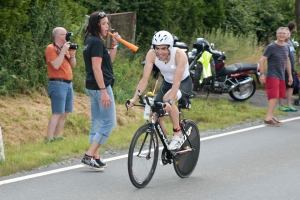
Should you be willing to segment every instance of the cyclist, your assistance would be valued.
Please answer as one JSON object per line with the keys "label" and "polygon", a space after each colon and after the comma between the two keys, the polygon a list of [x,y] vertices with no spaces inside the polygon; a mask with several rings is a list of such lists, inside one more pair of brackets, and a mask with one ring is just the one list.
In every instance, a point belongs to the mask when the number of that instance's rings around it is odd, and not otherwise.
{"label": "cyclist", "polygon": [[[182,97],[184,97],[190,93],[192,89],[192,80],[188,71],[189,66],[187,57],[184,51],[177,47],[173,47],[174,41],[173,36],[169,32],[165,31],[159,31],[153,36],[152,43],[153,49],[151,48],[147,54],[146,57],[143,75],[137,86],[136,92],[127,107],[132,107],[134,103],[138,98],[138,89],[142,94],[147,86],[149,77],[150,77],[154,64],[158,67],[160,71],[164,78],[155,100],[155,101],[162,102],[166,103],[164,110],[168,112],[173,126],[173,136],[171,141],[168,146],[169,150],[175,150],[179,149],[183,142],[183,139],[180,126],[179,125],[179,111],[177,107],[173,102],[178,101]],[[166,127],[163,122],[163,118],[160,118],[160,126],[166,134]]]}

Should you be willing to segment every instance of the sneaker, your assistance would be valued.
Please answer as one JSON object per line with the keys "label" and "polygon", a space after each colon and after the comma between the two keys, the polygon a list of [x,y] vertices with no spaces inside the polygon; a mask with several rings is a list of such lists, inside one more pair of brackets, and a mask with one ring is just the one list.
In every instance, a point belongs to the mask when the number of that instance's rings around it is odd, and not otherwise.
{"label": "sneaker", "polygon": [[63,137],[54,137],[53,139],[56,141],[60,141],[63,140]]}
{"label": "sneaker", "polygon": [[281,104],[278,108],[278,110],[280,110],[284,112],[288,112],[289,111],[289,107],[282,105]]}
{"label": "sneaker", "polygon": [[101,157],[97,159],[96,160],[94,156],[94,159],[100,167],[102,167],[106,168],[108,166]]}
{"label": "sneaker", "polygon": [[46,142],[44,143],[51,143],[55,141],[60,141],[64,139],[61,137],[55,137],[57,138],[54,137],[50,139],[45,138],[47,139],[43,140]]}
{"label": "sneaker", "polygon": [[166,139],[168,145],[170,145],[170,144],[172,141],[172,139]]}
{"label": "sneaker", "polygon": [[264,124],[268,126],[272,126],[277,127],[281,125],[282,124],[278,123],[272,119],[268,121],[264,120]]}
{"label": "sneaker", "polygon": [[183,138],[182,136],[180,137],[176,135],[172,137],[172,141],[171,142],[168,146],[168,149],[171,150],[178,150],[181,146],[183,142]]}
{"label": "sneaker", "polygon": [[53,138],[49,139],[45,139],[44,142],[47,143],[51,143],[55,141],[55,139]]}
{"label": "sneaker", "polygon": [[104,167],[99,166],[99,165],[92,156],[89,156],[85,154],[81,161],[83,164],[88,166],[92,168],[93,169],[100,171],[104,171],[105,170]]}
{"label": "sneaker", "polygon": [[288,108],[290,112],[297,112],[298,110],[291,105],[286,107]]}
{"label": "sneaker", "polygon": [[272,118],[275,122],[280,124],[281,126],[283,123],[274,118]]}

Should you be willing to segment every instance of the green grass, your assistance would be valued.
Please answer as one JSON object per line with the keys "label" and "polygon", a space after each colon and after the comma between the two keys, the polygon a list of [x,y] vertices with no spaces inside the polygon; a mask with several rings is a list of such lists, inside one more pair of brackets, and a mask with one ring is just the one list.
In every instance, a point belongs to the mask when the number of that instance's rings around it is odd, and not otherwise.
{"label": "green grass", "polygon": [[57,162],[71,158],[75,158],[79,156],[82,152],[88,148],[88,145],[86,141],[87,137],[83,135],[79,136],[70,138],[66,138],[62,141],[58,141],[51,143],[46,143],[42,142],[38,143],[27,143],[19,147],[5,149],[6,161],[1,164],[0,174],[3,176],[15,173],[21,171],[26,170],[30,170],[39,166],[48,165],[54,162]]}

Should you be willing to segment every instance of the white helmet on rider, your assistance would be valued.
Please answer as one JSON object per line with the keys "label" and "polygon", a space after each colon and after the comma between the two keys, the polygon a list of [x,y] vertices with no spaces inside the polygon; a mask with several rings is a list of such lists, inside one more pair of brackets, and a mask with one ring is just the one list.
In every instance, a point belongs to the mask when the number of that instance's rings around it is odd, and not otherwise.
{"label": "white helmet on rider", "polygon": [[172,35],[167,31],[160,31],[154,34],[156,35],[153,36],[152,43],[153,47],[155,47],[155,45],[167,45],[170,47],[167,49],[171,50],[173,48],[174,40]]}

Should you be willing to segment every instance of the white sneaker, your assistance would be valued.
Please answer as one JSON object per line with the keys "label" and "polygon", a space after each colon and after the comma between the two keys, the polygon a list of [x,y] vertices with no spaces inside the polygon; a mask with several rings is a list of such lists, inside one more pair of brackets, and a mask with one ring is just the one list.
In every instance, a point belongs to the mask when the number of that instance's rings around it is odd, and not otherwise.
{"label": "white sneaker", "polygon": [[166,139],[167,143],[167,145],[171,145],[170,144],[172,141],[172,139]]}
{"label": "white sneaker", "polygon": [[180,148],[183,142],[183,136],[181,136],[181,137],[176,135],[172,137],[172,141],[171,142],[168,146],[168,149],[171,150],[176,150]]}

